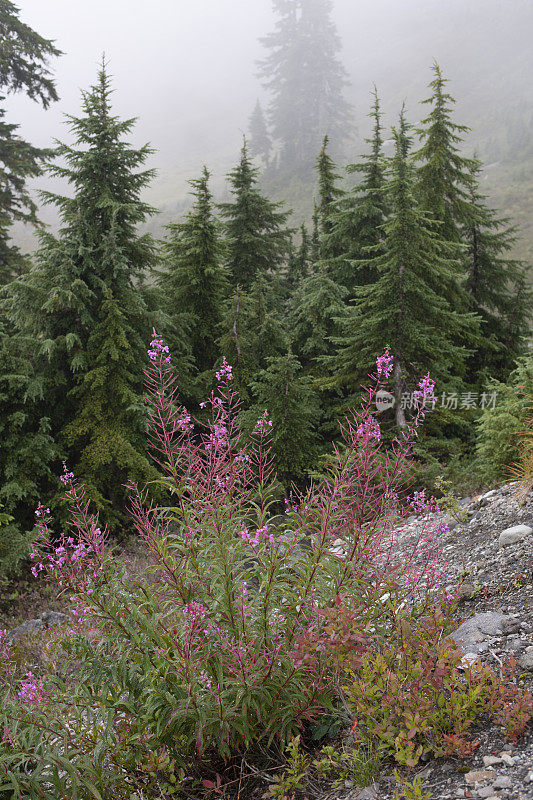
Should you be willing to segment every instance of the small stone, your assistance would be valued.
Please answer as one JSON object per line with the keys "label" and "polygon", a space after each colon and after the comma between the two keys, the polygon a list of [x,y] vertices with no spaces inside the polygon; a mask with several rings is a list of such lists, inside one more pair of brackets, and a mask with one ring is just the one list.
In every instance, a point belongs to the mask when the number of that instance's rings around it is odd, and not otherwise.
{"label": "small stone", "polygon": [[486,770],[475,770],[469,772],[465,774],[465,779],[467,783],[472,784],[484,782],[489,780],[494,777],[494,772]]}
{"label": "small stone", "polygon": [[508,776],[504,775],[499,775],[497,779],[494,781],[493,786],[498,789],[511,788],[512,784],[511,780]]}
{"label": "small stone", "polygon": [[533,770],[529,772],[526,778],[526,779],[529,783],[533,783]]}
{"label": "small stone", "polygon": [[533,649],[528,648],[524,654],[520,658],[518,661],[518,664],[521,669],[528,671],[533,672]]}
{"label": "small stone", "polygon": [[477,791],[477,796],[480,798],[484,798],[485,800],[490,797],[493,796],[495,791],[494,786],[490,785],[489,786],[481,788]]}
{"label": "small stone", "polygon": [[485,767],[488,767],[496,765],[502,763],[502,759],[500,757],[490,756],[484,756],[482,760]]}
{"label": "small stone", "polygon": [[472,652],[467,652],[463,657],[461,661],[461,666],[465,668],[469,666],[479,659],[479,654]]}
{"label": "small stone", "polygon": [[475,592],[475,588],[473,584],[467,583],[463,583],[458,587],[457,594],[457,598],[458,602],[466,600],[471,599]]}
{"label": "small stone", "polygon": [[374,783],[362,789],[356,796],[356,800],[378,800],[378,793],[377,795],[378,788],[378,784]]}
{"label": "small stone", "polygon": [[502,547],[508,546],[516,543],[533,533],[533,529],[531,527],[524,525],[516,525],[502,531],[499,537],[499,546]]}
{"label": "small stone", "polygon": [[507,753],[507,752],[503,752],[499,755],[501,755],[502,760],[506,765],[510,766],[514,766],[515,762],[514,758]]}

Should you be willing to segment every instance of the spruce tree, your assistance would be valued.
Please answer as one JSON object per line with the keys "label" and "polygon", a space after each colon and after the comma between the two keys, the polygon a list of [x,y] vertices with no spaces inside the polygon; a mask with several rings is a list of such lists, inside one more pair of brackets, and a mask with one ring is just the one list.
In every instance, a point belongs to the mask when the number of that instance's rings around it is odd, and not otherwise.
{"label": "spruce tree", "polygon": [[267,367],[258,373],[252,384],[252,388],[256,403],[248,416],[254,414],[258,417],[265,408],[272,422],[272,443],[275,456],[275,467],[279,478],[285,486],[290,486],[291,482],[304,480],[315,464],[318,452],[317,426],[320,416],[320,411],[311,378],[301,374],[301,366],[297,358],[289,351],[286,355],[269,358]]}
{"label": "spruce tree", "polygon": [[469,199],[468,223],[461,228],[463,240],[467,246],[465,258],[467,280],[466,284],[471,310],[482,319],[481,334],[476,351],[468,363],[471,382],[477,383],[482,387],[488,378],[505,381],[519,356],[523,353],[529,331],[529,321],[532,309],[532,294],[527,285],[527,269],[523,263],[508,256],[517,238],[516,229],[509,225],[509,220],[499,218],[498,213],[486,205],[486,197],[480,192],[479,181],[482,163],[478,162],[473,169]]}
{"label": "spruce tree", "polygon": [[257,275],[266,275],[278,269],[290,251],[290,239],[292,231],[286,228],[288,213],[281,210],[282,203],[273,203],[262,194],[258,187],[258,170],[251,162],[246,141],[244,142],[239,163],[229,174],[230,190],[233,200],[219,205],[220,212],[224,221],[227,240],[228,255],[226,264],[233,287],[239,286],[246,291],[250,289]]}
{"label": "spruce tree", "polygon": [[461,249],[441,238],[435,229],[434,220],[418,204],[416,196],[416,180],[414,167],[409,157],[411,141],[403,110],[398,128],[394,129],[395,153],[388,170],[387,201],[390,212],[384,227],[384,240],[373,248],[369,258],[361,264],[361,268],[369,268],[379,276],[377,282],[358,289],[356,303],[345,320],[343,333],[337,342],[339,350],[335,358],[337,378],[341,383],[354,384],[371,371],[376,357],[390,344],[395,363],[393,379],[397,425],[404,426],[407,420],[402,403],[403,395],[414,389],[420,376],[429,370],[441,389],[464,374],[464,361],[468,352],[456,341],[466,339],[476,327],[476,317],[453,309],[446,300],[457,280],[457,265]]}
{"label": "spruce tree", "polygon": [[443,78],[439,65],[435,62],[432,68],[435,77],[430,84],[432,95],[422,103],[431,105],[431,113],[421,122],[422,126],[417,132],[423,144],[414,157],[419,164],[418,173],[418,190],[423,208],[432,214],[439,225],[439,235],[449,241],[461,242],[461,226],[468,223],[470,214],[470,195],[473,184],[472,172],[475,167],[475,161],[462,155],[460,147],[469,128],[453,121],[452,114],[455,100],[446,90],[447,79]]}
{"label": "spruce tree", "polygon": [[[39,176],[42,172],[44,163],[53,153],[48,149],[36,148],[20,137],[18,133],[19,126],[5,120],[5,109],[0,108],[0,172],[1,178],[0,201],[0,285],[8,282],[23,270],[24,262],[19,250],[10,242],[10,227],[15,220],[37,225],[37,207],[27,188],[27,179]],[[4,94],[23,92],[31,99],[42,104],[45,108],[58,99],[56,89],[47,65],[49,57],[61,55],[51,41],[43,38],[19,19],[19,9],[8,0],[0,0],[0,104],[5,100]]]}
{"label": "spruce tree", "polygon": [[[6,312],[21,334],[33,337],[38,343],[45,383],[45,412],[51,420],[52,432],[74,472],[92,489],[93,497],[102,508],[110,501],[115,507],[108,521],[116,522],[116,512],[126,494],[122,485],[127,477],[140,479],[150,473],[144,451],[143,374],[151,323],[137,283],[154,261],[154,245],[150,235],[138,235],[137,228],[153,210],[139,199],[154,172],[141,169],[151,151],[148,145],[136,150],[124,141],[136,120],[123,121],[111,114],[109,78],[103,65],[95,86],[83,94],[83,115],[68,118],[76,140],[74,146],[60,145],[57,151],[64,164],[51,167],[51,173],[66,180],[73,188],[73,197],[44,192],[43,199],[57,207],[63,224],[57,237],[48,232],[41,234],[41,243],[30,271],[9,286]],[[128,369],[104,370],[101,357],[105,339],[105,353],[121,353],[127,360]],[[137,461],[121,459],[129,447],[138,453]],[[108,314],[112,297],[115,320]],[[112,416],[116,417],[115,433],[111,436]]]}
{"label": "spruce tree", "polygon": [[[201,178],[189,181],[194,199],[193,207],[182,222],[169,224],[168,237],[164,245],[164,265],[159,281],[170,321],[167,336],[171,352],[175,352],[185,367],[185,373],[180,384],[182,394],[187,395],[191,390],[194,396],[187,399],[199,399],[198,392],[203,392],[203,383],[208,377],[205,373],[212,370],[219,356],[218,340],[222,332],[223,305],[228,289],[223,265],[224,249],[221,237],[221,228],[214,215],[212,197],[209,186],[210,174],[205,166]],[[190,387],[187,361],[191,356],[194,369],[200,374],[195,389]]]}
{"label": "spruce tree", "polygon": [[260,74],[272,97],[269,112],[274,139],[280,144],[280,169],[305,176],[310,172],[324,135],[328,134],[337,147],[341,145],[348,129],[350,110],[343,96],[346,79],[346,73],[338,58],[340,40],[331,17],[332,7],[331,0],[274,0],[273,7],[278,16],[275,30],[261,41],[270,53],[260,64]]}
{"label": "spruce tree", "polygon": [[268,168],[272,151],[272,142],[269,133],[267,124],[261,104],[258,100],[251,116],[249,126],[250,140],[250,153],[253,158],[257,157],[262,159],[265,167]]}
{"label": "spruce tree", "polygon": [[357,287],[375,282],[378,276],[367,268],[362,269],[357,263],[365,259],[369,248],[377,246],[383,235],[383,225],[387,216],[385,185],[385,164],[383,152],[383,133],[379,100],[376,89],[373,91],[374,102],[369,116],[373,121],[373,136],[364,140],[371,146],[369,154],[363,155],[361,162],[347,166],[347,173],[359,173],[363,176],[361,182],[337,202],[330,215],[330,231],[323,236],[323,250],[334,255],[329,260],[332,277],[339,283],[348,289],[349,297],[353,297]]}

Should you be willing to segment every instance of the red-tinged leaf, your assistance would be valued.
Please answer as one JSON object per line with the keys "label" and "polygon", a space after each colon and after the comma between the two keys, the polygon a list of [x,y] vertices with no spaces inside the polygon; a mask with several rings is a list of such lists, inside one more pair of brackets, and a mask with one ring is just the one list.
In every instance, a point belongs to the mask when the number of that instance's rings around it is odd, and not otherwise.
{"label": "red-tinged leaf", "polygon": [[208,789],[213,789],[217,788],[215,783],[209,780],[205,779],[202,781],[203,786]]}

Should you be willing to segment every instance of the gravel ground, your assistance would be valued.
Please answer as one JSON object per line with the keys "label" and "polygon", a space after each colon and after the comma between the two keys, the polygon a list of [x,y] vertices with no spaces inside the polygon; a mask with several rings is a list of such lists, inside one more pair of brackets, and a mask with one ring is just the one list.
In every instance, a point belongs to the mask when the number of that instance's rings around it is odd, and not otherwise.
{"label": "gravel ground", "polygon": [[[451,530],[443,538],[443,561],[456,580],[461,583],[461,600],[457,612],[457,625],[467,622],[466,628],[475,629],[476,636],[463,638],[465,654],[471,653],[496,670],[512,651],[528,686],[533,687],[533,492],[522,505],[517,501],[513,486],[506,485],[473,498],[467,498],[461,503],[468,514],[468,521],[458,523],[449,519]],[[533,800],[533,733],[531,725],[517,745],[510,744],[496,726],[471,730],[480,744],[474,755],[467,759],[432,760],[416,772],[423,779],[422,788],[433,800],[457,800],[465,798],[489,798],[493,800]],[[371,787],[326,793],[321,800],[391,800],[394,795],[394,778],[384,775],[379,782]],[[500,539],[502,532],[516,526],[525,526],[520,530],[510,533]],[[402,529],[406,535],[412,530],[412,523]],[[480,631],[476,626],[477,620],[488,632]],[[518,539],[514,544],[503,544],[507,540]]]}

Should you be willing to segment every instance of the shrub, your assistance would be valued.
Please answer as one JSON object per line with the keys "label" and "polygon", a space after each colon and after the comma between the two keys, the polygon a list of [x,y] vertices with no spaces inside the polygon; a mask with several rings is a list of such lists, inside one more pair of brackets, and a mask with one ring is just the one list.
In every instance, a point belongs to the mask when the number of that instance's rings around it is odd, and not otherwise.
{"label": "shrub", "polygon": [[413,768],[425,755],[468,757],[480,744],[469,737],[469,729],[484,715],[490,716],[514,742],[524,730],[533,712],[531,693],[521,690],[513,680],[515,663],[511,661],[501,679],[479,661],[469,664],[463,660],[461,651],[453,641],[443,636],[443,616],[438,611],[411,624],[402,618],[395,632],[374,652],[365,654],[360,669],[350,671],[351,677],[344,690],[351,708],[358,721],[356,731],[361,740],[378,742],[400,764]]}
{"label": "shrub", "polygon": [[510,477],[510,466],[520,458],[522,446],[521,435],[526,427],[527,418],[533,392],[533,358],[529,357],[519,361],[517,369],[511,374],[507,385],[493,380],[486,389],[488,393],[496,392],[498,399],[495,408],[486,407],[479,420],[476,450],[478,467],[482,478],[487,481],[502,480]]}
{"label": "shrub", "polygon": [[[232,368],[224,363],[217,374],[218,387],[205,403],[210,412],[208,423],[195,422],[178,402],[168,349],[154,332],[147,380],[150,408],[150,443],[172,503],[163,508],[148,502],[146,491],[130,485],[132,518],[150,561],[149,574],[142,580],[129,577],[106,548],[107,535],[91,512],[83,489],[66,466],[62,477],[72,532],[53,545],[50,515],[41,506],[36,510],[41,535],[32,556],[34,575],[47,574],[71,594],[73,621],[71,634],[62,643],[79,672],[67,685],[56,677],[32,683],[31,700],[7,666],[1,720],[6,731],[0,765],[6,787],[27,797],[116,797],[147,780],[155,768],[150,754],[161,754],[161,770],[171,763],[176,786],[176,769],[186,769],[193,756],[213,752],[225,757],[260,743],[289,743],[307,720],[334,709],[337,697],[336,671],[325,640],[329,610],[348,596],[362,636],[357,638],[363,652],[366,634],[386,636],[402,604],[422,610],[445,578],[436,563],[439,530],[426,518],[414,540],[399,540],[394,526],[413,509],[429,512],[435,506],[420,493],[409,499],[404,485],[412,443],[434,385],[426,376],[418,394],[421,407],[412,425],[384,452],[377,419],[371,414],[375,393],[393,369],[388,353],[378,359],[378,368],[359,412],[352,412],[342,425],[343,446],[336,451],[336,464],[324,482],[287,498],[285,511],[276,507],[270,446],[271,426],[267,413],[261,415],[249,442],[244,441],[238,422],[240,402],[232,387]],[[306,642],[320,642],[309,654]]]}

